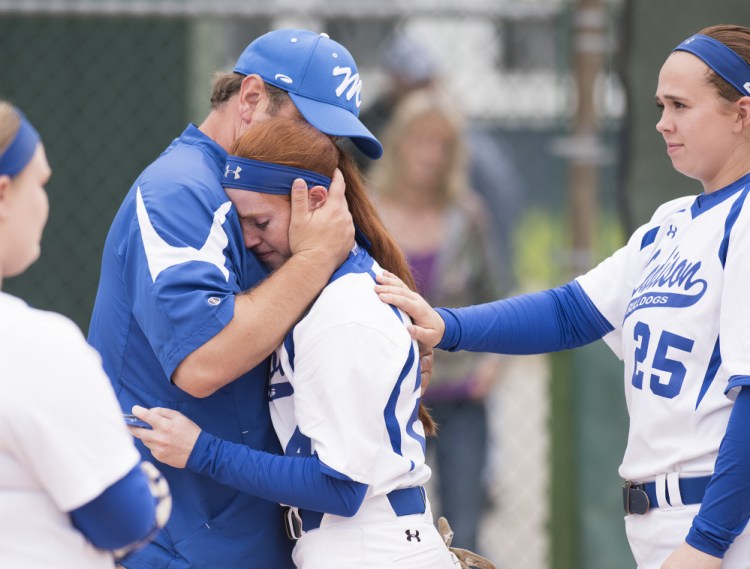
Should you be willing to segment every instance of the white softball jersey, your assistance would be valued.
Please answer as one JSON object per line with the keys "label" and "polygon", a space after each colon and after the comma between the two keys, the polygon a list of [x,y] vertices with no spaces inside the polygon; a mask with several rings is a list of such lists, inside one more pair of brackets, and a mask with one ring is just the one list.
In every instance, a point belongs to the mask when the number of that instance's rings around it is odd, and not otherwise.
{"label": "white softball jersey", "polygon": [[382,303],[374,291],[374,275],[382,270],[361,248],[334,275],[309,311],[290,332],[273,357],[269,386],[269,396],[273,423],[286,455],[310,455],[316,452],[329,476],[352,480],[369,485],[368,496],[383,495],[394,489],[417,486],[429,480],[430,469],[424,462],[424,429],[417,417],[420,393],[419,355],[416,343],[410,337],[405,326],[408,316],[389,305]]}
{"label": "white softball jersey", "polygon": [[750,303],[746,302],[750,278],[750,208],[743,208],[750,186],[745,178],[715,193],[682,198],[663,204],[650,221],[634,233],[627,245],[578,280],[588,296],[615,329],[603,338],[625,365],[625,396],[631,420],[626,450],[619,474],[625,479],[636,481],[652,480],[661,473],[680,472],[690,476],[711,475],[731,411],[733,388],[747,384],[750,368]]}
{"label": "white softball jersey", "polygon": [[30,308],[19,299],[0,292],[0,467],[0,567],[31,569],[54,568],[96,569],[113,568],[112,554],[94,548],[72,524],[67,513],[89,502],[127,474],[140,460],[97,352],[87,344],[75,324],[63,316]]}

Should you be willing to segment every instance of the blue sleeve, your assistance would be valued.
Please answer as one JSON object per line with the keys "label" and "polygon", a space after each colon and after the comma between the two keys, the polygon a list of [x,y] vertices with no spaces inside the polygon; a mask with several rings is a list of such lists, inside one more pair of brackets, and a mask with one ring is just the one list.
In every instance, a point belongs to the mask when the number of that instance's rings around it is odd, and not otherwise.
{"label": "blue sleeve", "polygon": [[70,512],[73,525],[95,546],[100,549],[113,550],[121,548],[146,538],[155,526],[155,499],[150,490],[148,481],[140,467],[136,466],[123,478],[108,488],[94,500]]}
{"label": "blue sleeve", "polygon": [[208,476],[215,481],[264,499],[304,509],[344,516],[354,516],[362,503],[368,486],[349,480],[343,480],[329,476],[322,471],[327,467],[315,456],[284,456],[258,451],[244,445],[222,440],[202,431],[188,460],[187,467],[195,472]]}
{"label": "blue sleeve", "polygon": [[720,447],[713,476],[707,488],[699,513],[694,519],[686,540],[688,544],[708,554],[722,558],[734,540],[744,529],[750,517],[750,436],[750,387],[743,387],[734,404],[725,435]]}
{"label": "blue sleeve", "polygon": [[551,352],[579,347],[601,338],[614,329],[596,308],[578,283],[574,281],[558,288],[464,308],[451,309],[441,308],[437,309],[445,323],[445,332],[438,348],[453,351],[462,350],[510,354],[534,354]]}
{"label": "blue sleeve", "polygon": [[[235,223],[225,220],[232,214],[215,193],[215,185],[205,179],[212,173],[203,168],[192,168],[197,180],[193,187],[186,187],[177,181],[165,179],[166,175],[153,165],[141,178],[127,201],[133,200],[134,215],[129,225],[118,228],[122,250],[122,271],[115,278],[122,279],[132,315],[148,340],[167,377],[171,377],[175,369],[186,356],[204,344],[226,326],[234,314],[234,295],[240,292],[237,270]],[[174,160],[167,160],[166,165],[174,167]],[[161,161],[161,170],[166,164]]]}

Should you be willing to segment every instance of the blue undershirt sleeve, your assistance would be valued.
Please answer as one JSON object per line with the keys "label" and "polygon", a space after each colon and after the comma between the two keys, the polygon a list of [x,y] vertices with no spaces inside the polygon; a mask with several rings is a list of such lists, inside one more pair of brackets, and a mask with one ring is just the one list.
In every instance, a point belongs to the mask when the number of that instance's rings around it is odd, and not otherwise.
{"label": "blue undershirt sleeve", "polygon": [[368,486],[351,480],[344,480],[327,475],[323,471],[326,467],[317,456],[282,456],[255,450],[243,445],[223,440],[202,431],[187,462],[187,469],[207,476],[215,481],[267,500],[314,511],[350,517],[356,514],[364,499]]}
{"label": "blue undershirt sleeve", "polygon": [[734,540],[744,529],[750,517],[750,436],[750,385],[741,389],[733,406],[726,432],[720,447],[713,476],[708,486],[700,509],[686,538],[688,544],[708,554],[722,558]]}
{"label": "blue undershirt sleeve", "polygon": [[442,308],[436,309],[445,322],[445,333],[437,347],[450,351],[461,350],[510,354],[531,354],[544,353],[580,347],[601,338],[614,328],[595,307],[580,285],[575,280],[565,285],[557,288],[474,306],[452,309]]}
{"label": "blue undershirt sleeve", "polygon": [[155,526],[155,500],[146,477],[140,467],[136,466],[123,478],[109,487],[94,500],[70,512],[73,525],[95,546],[101,549],[112,550],[121,548],[146,538]]}

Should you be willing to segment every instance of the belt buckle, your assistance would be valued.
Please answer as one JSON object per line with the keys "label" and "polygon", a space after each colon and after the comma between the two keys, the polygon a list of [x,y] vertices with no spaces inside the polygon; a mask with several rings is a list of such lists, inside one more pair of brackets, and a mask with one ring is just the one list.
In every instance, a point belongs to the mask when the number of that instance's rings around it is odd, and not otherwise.
{"label": "belt buckle", "polygon": [[302,520],[297,507],[285,507],[284,512],[284,524],[287,536],[290,540],[295,541],[299,540],[303,533]]}
{"label": "belt buckle", "polygon": [[647,493],[639,486],[641,485],[634,484],[630,481],[626,481],[622,487],[623,495],[623,504],[626,515],[636,514],[641,515],[645,514],[649,510],[650,502]]}

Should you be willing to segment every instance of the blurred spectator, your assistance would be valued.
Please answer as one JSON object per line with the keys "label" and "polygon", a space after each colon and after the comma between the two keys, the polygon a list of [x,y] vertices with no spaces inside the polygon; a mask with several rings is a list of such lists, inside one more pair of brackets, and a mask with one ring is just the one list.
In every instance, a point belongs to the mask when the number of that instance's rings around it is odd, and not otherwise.
{"label": "blurred spectator", "polygon": [[[437,65],[429,52],[421,46],[415,43],[402,32],[397,30],[381,47],[378,60],[386,78],[385,88],[377,99],[360,113],[360,119],[375,135],[382,134],[383,129],[390,119],[395,107],[404,96],[418,89],[436,87],[439,81]],[[368,161],[367,166],[371,165],[373,161]]]}
{"label": "blurred spectator", "polygon": [[[519,209],[522,205],[521,176],[514,164],[510,153],[501,140],[487,131],[486,127],[468,122],[463,131],[467,152],[470,186],[484,198],[490,213],[490,235],[495,243],[498,265],[498,276],[505,291],[514,287],[513,270],[513,237]],[[360,119],[377,138],[381,135],[396,106],[405,96],[418,89],[442,90],[442,84],[437,63],[426,48],[410,38],[402,30],[397,30],[384,43],[379,52],[379,63],[386,76],[386,85],[380,96],[370,105],[360,113]],[[357,154],[363,171],[367,171],[375,163],[362,155]]]}
{"label": "blurred spectator", "polygon": [[[488,238],[484,199],[470,189],[465,158],[464,127],[460,112],[445,95],[431,89],[422,89],[405,96],[397,107],[383,134],[384,156],[371,170],[369,179],[384,222],[405,253],[414,275],[420,293],[433,305],[454,306],[479,303],[503,293],[494,243]],[[434,446],[438,476],[438,492],[441,514],[447,517],[455,532],[454,544],[458,547],[475,550],[479,523],[488,500],[483,476],[487,459],[488,427],[485,399],[499,372],[499,357],[471,353],[451,354],[437,352],[435,358],[432,379],[424,400],[440,426],[438,438],[427,443]]]}

